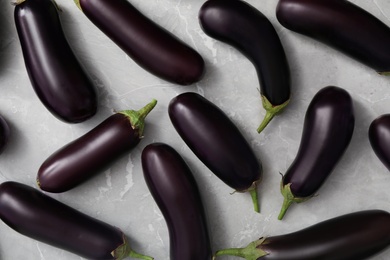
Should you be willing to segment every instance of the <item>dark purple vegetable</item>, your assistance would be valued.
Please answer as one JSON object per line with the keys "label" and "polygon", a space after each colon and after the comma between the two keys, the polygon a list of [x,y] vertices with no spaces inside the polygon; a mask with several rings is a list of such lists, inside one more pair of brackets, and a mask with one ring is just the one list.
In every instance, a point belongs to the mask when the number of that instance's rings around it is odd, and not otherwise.
{"label": "dark purple vegetable", "polygon": [[315,195],[315,193],[322,185],[333,170],[348,146],[352,137],[354,126],[354,112],[352,99],[348,92],[338,87],[329,86],[322,89],[315,95],[308,108],[305,117],[301,142],[295,159],[283,177],[281,183],[281,192],[284,198],[282,209],[278,218],[282,219],[288,208],[293,202],[298,203],[306,201]]}
{"label": "dark purple vegetable", "polygon": [[368,210],[352,213],[327,220],[297,232],[279,236],[261,238],[251,243],[245,248],[238,248],[226,249],[216,252],[215,256],[226,255],[233,255],[242,257],[248,260],[325,260],[360,260],[365,259],[379,252],[385,248],[390,244],[390,213],[380,210]]}
{"label": "dark purple vegetable", "polygon": [[170,240],[170,260],[210,260],[212,255],[204,210],[197,185],[191,171],[180,155],[171,147],[165,144],[159,143],[155,143],[146,146],[142,153],[142,166],[146,182],[152,195],[160,209],[166,221],[168,227]]}
{"label": "dark purple vegetable", "polygon": [[171,82],[183,85],[191,84],[200,80],[203,75],[204,67],[204,60],[195,50],[191,48],[176,37],[146,17],[140,12],[127,0],[75,0],[76,3],[83,12],[95,25],[121,48],[140,66],[151,73],[161,78]]}
{"label": "dark purple vegetable", "polygon": [[250,146],[234,123],[228,118],[224,112],[211,102],[198,94],[189,92],[179,95],[170,101],[168,112],[174,127],[185,142],[198,158],[218,177],[225,183],[239,192],[250,192],[253,200],[255,211],[259,212],[259,210],[256,187],[261,180],[262,174],[262,166]]}
{"label": "dark purple vegetable", "polygon": [[154,259],[137,253],[131,249],[125,236],[121,230],[84,214],[52,198],[33,188],[23,184],[14,182],[5,182],[0,185],[0,217],[5,223],[16,231],[26,236],[73,253],[89,259],[123,259],[127,257],[132,257],[142,259]]}
{"label": "dark purple vegetable", "polygon": [[271,22],[258,10],[244,1],[238,0],[208,0],[202,6],[199,13],[199,19],[201,26],[205,33],[214,38],[230,44],[240,51],[252,62],[256,69],[260,85],[260,89],[263,106],[266,111],[266,115],[263,121],[257,130],[259,133],[264,129],[274,116],[282,111],[288,105],[290,98],[290,70],[284,50],[279,38]]}
{"label": "dark purple vegetable", "polygon": [[113,162],[127,153],[138,144],[143,136],[144,124],[144,120],[147,115],[158,102],[154,100],[139,111],[129,110],[119,112],[109,117],[100,124],[84,135],[66,145],[58,150],[45,160],[38,171],[37,182],[39,187],[43,190],[57,193],[66,191],[75,187],[97,174],[109,168]]}
{"label": "dark purple vegetable", "polygon": [[341,51],[375,70],[379,73],[386,75],[390,75],[390,52],[387,47],[390,45],[390,28],[371,14],[349,1],[343,0],[280,0],[277,7],[276,14],[279,21],[283,26],[291,30],[313,38]]}
{"label": "dark purple vegetable", "polygon": [[380,116],[374,120],[371,124],[369,128],[369,140],[372,147],[375,153],[382,163],[386,166],[389,171],[390,169],[390,114],[386,114]]}
{"label": "dark purple vegetable", "polygon": [[10,130],[8,125],[5,119],[0,115],[0,154],[3,152],[8,142],[8,141],[10,134]]}
{"label": "dark purple vegetable", "polygon": [[84,121],[93,116],[97,110],[97,96],[95,88],[90,79],[84,71],[70,47],[63,32],[56,5],[52,0],[26,0],[16,4],[14,15],[16,27],[23,53],[26,68],[32,85],[39,98],[46,108],[55,116],[61,120],[70,123],[76,123]]}

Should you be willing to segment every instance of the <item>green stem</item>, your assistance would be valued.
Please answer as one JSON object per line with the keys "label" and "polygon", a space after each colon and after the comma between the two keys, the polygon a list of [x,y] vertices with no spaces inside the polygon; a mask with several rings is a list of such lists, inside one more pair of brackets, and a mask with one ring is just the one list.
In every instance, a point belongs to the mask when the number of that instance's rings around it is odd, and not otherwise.
{"label": "green stem", "polygon": [[149,260],[153,260],[154,258],[149,256],[143,255],[136,252],[131,248],[127,239],[124,234],[123,237],[123,244],[121,245],[112,252],[112,256],[117,260],[122,260],[128,257],[139,259]]}
{"label": "green stem", "polygon": [[129,255],[129,257],[139,259],[149,260],[153,260],[154,258],[152,257],[143,255],[138,253],[134,251],[131,251]]}
{"label": "green stem", "polygon": [[74,0],[74,1],[78,8],[82,11],[81,5],[80,4],[80,0]]}
{"label": "green stem", "polygon": [[282,220],[288,209],[292,204],[293,202],[293,200],[291,200],[285,197],[283,201],[282,207],[280,212],[278,216],[278,220]]}
{"label": "green stem", "polygon": [[302,197],[296,197],[291,190],[291,183],[289,183],[285,185],[283,183],[284,178],[283,176],[281,182],[280,186],[281,192],[284,198],[284,199],[281,210],[278,217],[279,220],[282,220],[288,209],[293,203],[300,203],[304,202],[313,197],[314,196]]}
{"label": "green stem", "polygon": [[253,189],[249,190],[249,192],[251,196],[255,212],[259,213],[260,212],[258,199],[258,195],[256,187],[256,185]]}
{"label": "green stem", "polygon": [[385,71],[387,72],[377,72],[381,75],[386,76],[390,76],[390,71]]}
{"label": "green stem", "polygon": [[216,252],[213,257],[213,260],[217,258],[216,257],[224,255],[228,255],[241,257],[246,259],[247,260],[257,260],[257,259],[267,255],[268,253],[259,248],[265,240],[265,238],[259,238],[261,239],[251,242],[247,247],[243,248],[233,248],[223,249]]}
{"label": "green stem", "polygon": [[290,100],[290,99],[279,105],[274,105],[263,95],[261,95],[262,103],[263,107],[266,111],[266,114],[263,120],[257,130],[258,133],[262,132],[263,130],[269,123],[273,118],[276,115],[282,112],[283,110],[288,104]]}
{"label": "green stem", "polygon": [[138,111],[132,110],[126,110],[118,112],[121,113],[128,117],[133,129],[138,129],[139,133],[139,136],[142,137],[143,135],[144,127],[145,123],[144,122],[146,117],[150,112],[156,105],[157,104],[157,100],[153,99],[152,101]]}

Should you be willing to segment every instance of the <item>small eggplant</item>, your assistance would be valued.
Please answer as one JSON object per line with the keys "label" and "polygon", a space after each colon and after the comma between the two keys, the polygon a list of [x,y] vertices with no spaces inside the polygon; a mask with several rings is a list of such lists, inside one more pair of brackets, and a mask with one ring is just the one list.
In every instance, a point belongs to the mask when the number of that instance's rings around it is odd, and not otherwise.
{"label": "small eggplant", "polygon": [[84,71],[70,47],[63,32],[56,4],[51,0],[17,0],[16,6],[14,12],[15,23],[20,42],[27,71],[32,85],[37,95],[43,104],[54,116],[63,121],[70,123],[78,123],[86,120],[93,116],[97,110],[97,96],[95,87],[89,77]]}
{"label": "small eggplant", "polygon": [[375,153],[382,163],[386,166],[389,171],[390,169],[390,114],[385,114],[375,119],[371,124],[369,128],[369,140],[372,147]]}
{"label": "small eggplant", "polygon": [[348,214],[327,220],[296,232],[279,236],[261,238],[251,243],[245,248],[234,248],[221,250],[216,252],[214,259],[218,256],[225,255],[233,255],[242,257],[248,260],[310,260],[345,260],[349,259],[358,260],[366,259],[378,253],[390,245],[390,213],[380,210],[367,210]]}
{"label": "small eggplant", "polygon": [[299,203],[307,200],[314,196],[316,191],[321,187],[324,182],[331,173],[349,145],[353,132],[355,119],[352,99],[348,92],[343,89],[336,87],[330,86],[322,89],[315,95],[308,108],[305,117],[301,142],[295,159],[283,177],[281,183],[281,192],[284,198],[282,209],[278,218],[282,219],[288,208],[293,203]]}
{"label": "small eggplant", "polygon": [[388,48],[390,44],[390,28],[376,17],[356,5],[350,1],[342,0],[279,0],[276,11],[278,21],[286,28],[301,34],[308,36],[332,47],[340,51],[372,68],[381,74],[390,75],[390,52]]}
{"label": "small eggplant", "polygon": [[112,163],[124,155],[137,145],[143,136],[144,124],[144,120],[147,115],[158,102],[154,100],[138,111],[128,110],[116,113],[109,117],[100,124],[84,135],[66,145],[58,150],[45,160],[39,169],[37,177],[38,186],[43,190],[50,192],[58,193],[66,191],[75,187],[95,175],[109,168]]}
{"label": "small eggplant", "polygon": [[238,0],[208,0],[202,6],[199,13],[199,19],[201,27],[207,35],[231,45],[243,53],[254,65],[259,79],[261,96],[263,106],[266,111],[265,118],[257,130],[259,133],[263,130],[276,114],[280,113],[288,104],[290,99],[290,71],[287,59],[281,42],[271,22],[258,10],[244,1]]}
{"label": "small eggplant", "polygon": [[198,188],[195,180],[190,169],[180,155],[171,147],[162,143],[154,143],[145,147],[142,153],[142,166],[145,180],[154,199],[162,212],[168,226],[170,241],[170,260],[210,260],[212,254],[204,210]]}
{"label": "small eggplant", "polygon": [[257,193],[256,188],[262,177],[262,166],[256,157],[250,146],[237,127],[227,116],[222,110],[199,94],[189,92],[179,95],[170,101],[168,110],[171,121],[176,130],[188,146],[201,161],[218,177],[229,186],[240,192],[250,192],[256,212],[259,212]]}
{"label": "small eggplant", "polygon": [[52,198],[33,188],[23,184],[14,182],[5,182],[0,185],[0,218],[9,226],[16,231],[24,235],[45,243],[68,251],[88,259],[115,259],[119,260],[128,257],[150,260],[154,258],[139,254],[132,250],[129,245],[127,239],[121,230],[84,214]]}
{"label": "small eggplant", "polygon": [[3,152],[8,142],[8,141],[10,134],[10,130],[8,125],[5,119],[0,115],[0,154]]}
{"label": "small eggplant", "polygon": [[204,60],[197,52],[169,32],[158,25],[145,16],[139,11],[127,0],[75,0],[75,3],[90,20],[94,24],[123,50],[140,66],[154,75],[171,82],[182,85],[187,85],[199,81],[203,75],[204,69]]}

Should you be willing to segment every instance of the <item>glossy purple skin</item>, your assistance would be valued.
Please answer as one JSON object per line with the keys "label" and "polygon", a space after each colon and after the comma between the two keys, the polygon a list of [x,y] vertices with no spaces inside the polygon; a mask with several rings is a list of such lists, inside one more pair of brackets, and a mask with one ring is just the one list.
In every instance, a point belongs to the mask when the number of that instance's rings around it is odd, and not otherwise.
{"label": "glossy purple skin", "polygon": [[390,169],[390,114],[386,114],[380,116],[374,120],[371,124],[369,128],[369,140],[373,150],[382,163],[386,166],[389,171]]}
{"label": "glossy purple skin", "polygon": [[99,173],[109,168],[113,162],[117,160],[127,153],[140,142],[140,138],[138,129],[133,129],[130,120],[124,114],[116,113],[105,120],[100,124],[84,135],[66,145],[58,150],[45,160],[38,172],[37,181],[40,188],[45,191],[58,193],[66,191],[75,187]]}
{"label": "glossy purple skin", "polygon": [[0,154],[3,152],[8,142],[8,141],[10,134],[10,130],[8,125],[4,118],[0,115]]}
{"label": "glossy purple skin", "polygon": [[331,173],[349,145],[353,132],[355,119],[352,99],[348,92],[338,87],[330,86],[322,89],[315,95],[308,108],[305,116],[302,136],[300,145],[296,157],[284,176],[283,181],[283,185],[291,184],[291,190],[294,196],[303,198],[313,196]]}
{"label": "glossy purple skin", "polygon": [[142,153],[142,164],[145,180],[153,197],[160,209],[166,221],[168,227],[170,239],[170,260],[210,260],[212,255],[204,210],[197,185],[191,171],[180,155],[171,147],[162,143],[154,143],[145,147]]}
{"label": "glossy purple skin", "polygon": [[5,182],[0,185],[0,217],[5,223],[16,231],[26,236],[51,245],[68,251],[88,259],[114,259],[111,252],[124,243],[124,235],[119,229],[84,214],[48,196],[37,190],[26,185],[14,182]]}
{"label": "glossy purple skin", "polygon": [[165,80],[182,85],[187,85],[198,81],[202,78],[204,70],[204,60],[196,51],[187,45],[172,34],[155,23],[141,13],[127,0],[80,0],[80,6],[85,15],[103,32],[110,38],[121,48],[140,66],[151,73]]}
{"label": "glossy purple skin", "polygon": [[199,22],[204,32],[208,35],[214,38],[231,45],[243,53],[254,65],[256,69],[260,84],[261,92],[273,105],[279,105],[284,103],[290,99],[290,71],[287,59],[281,42],[271,22],[258,10],[244,1],[238,0],[209,0],[204,3],[199,12]]}
{"label": "glossy purple skin", "polygon": [[390,72],[390,53],[389,49],[390,41],[390,28],[385,24],[371,14],[349,1],[343,0],[279,0],[276,12],[277,18],[282,25],[291,30],[313,38],[333,47],[374,69],[378,72]]}
{"label": "glossy purple skin", "polygon": [[14,16],[16,28],[18,33],[26,68],[32,85],[36,93],[43,104],[54,116],[63,121],[70,123],[78,123],[86,120],[93,116],[97,110],[97,96],[95,88],[87,74],[84,71],[70,47],[63,32],[57,9],[53,1],[49,0],[27,0],[15,6]]}
{"label": "glossy purple skin", "polygon": [[237,127],[227,116],[224,112],[211,102],[200,95],[195,93],[188,92],[179,95],[171,100],[168,110],[171,121],[176,130],[188,146],[201,161],[217,176],[228,185],[238,191],[245,191],[252,186],[254,182],[258,182],[262,176],[262,166],[250,146]]}
{"label": "glossy purple skin", "polygon": [[330,219],[296,232],[280,236],[268,237],[259,248],[269,253],[268,255],[258,258],[260,260],[358,260],[365,259],[376,254],[385,248],[390,244],[390,213],[380,210],[368,210],[349,214]]}

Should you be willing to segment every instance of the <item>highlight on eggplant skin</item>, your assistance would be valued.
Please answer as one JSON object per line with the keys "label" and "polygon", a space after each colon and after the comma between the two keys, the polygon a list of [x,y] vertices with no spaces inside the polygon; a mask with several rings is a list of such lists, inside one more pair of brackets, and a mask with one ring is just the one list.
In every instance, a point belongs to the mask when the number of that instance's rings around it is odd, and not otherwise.
{"label": "highlight on eggplant skin", "polygon": [[140,66],[147,71],[167,81],[182,85],[188,85],[197,82],[203,77],[204,71],[204,61],[200,54],[177,37],[152,21],[135,8],[128,0],[75,0],[76,4],[89,19],[93,23],[125,52],[130,57]]}
{"label": "highlight on eggplant skin", "polygon": [[146,183],[156,203],[160,209],[166,221],[168,227],[170,242],[170,260],[210,260],[212,255],[205,213],[197,184],[190,169],[182,158],[175,149],[168,145],[163,143],[152,143],[145,147],[142,152],[142,167]]}
{"label": "highlight on eggplant skin", "polygon": [[252,197],[253,205],[256,212],[259,212],[257,185],[261,182],[263,171],[261,162],[257,159],[255,154],[251,147],[236,125],[232,122],[224,112],[213,103],[197,93],[187,92],[177,96],[170,101],[168,108],[168,112],[171,122],[178,133],[187,145],[198,158],[220,179],[238,192],[249,192]]}
{"label": "highlight on eggplant skin", "polygon": [[4,118],[0,114],[0,154],[4,151],[8,143],[8,142],[10,135],[10,129],[8,124]]}
{"label": "highlight on eggplant skin", "polygon": [[252,62],[257,72],[260,85],[260,92],[263,106],[266,111],[265,117],[257,130],[259,133],[265,128],[275,115],[279,114],[289,104],[291,88],[290,70],[287,58],[284,49],[277,33],[272,24],[264,14],[254,7],[244,1],[238,0],[209,0],[204,3],[199,12],[199,21],[202,29],[209,36],[226,43],[236,48]]}
{"label": "highlight on eggplant skin", "polygon": [[143,136],[145,122],[145,118],[155,106],[157,101],[153,100],[138,111],[132,110],[128,110],[117,112],[106,119],[101,123],[85,134],[59,149],[51,155],[43,162],[38,171],[37,178],[37,183],[40,189],[50,192],[57,193],[64,192],[76,187],[98,174],[106,170],[117,160],[132,150],[139,143]]}
{"label": "highlight on eggplant skin", "polygon": [[347,91],[341,88],[333,86],[329,86],[322,89],[316,93],[308,107],[305,116],[301,141],[296,157],[281,180],[280,187],[284,200],[278,219],[282,219],[289,207],[294,203],[300,203],[312,198],[334,169],[346,150],[352,138],[355,121],[353,102],[352,98]]}
{"label": "highlight on eggplant skin", "polygon": [[14,19],[22,50],[25,64],[30,80],[35,92],[44,106],[56,117],[61,120],[68,123],[80,123],[92,117],[97,112],[98,100],[95,87],[91,80],[84,70],[68,43],[63,31],[56,4],[51,0],[26,0],[24,1],[17,1],[14,11]]}
{"label": "highlight on eggplant skin", "polygon": [[370,124],[369,131],[368,136],[369,134],[369,140],[372,148],[377,156],[380,160],[386,167],[390,172],[390,114],[385,114],[378,117]]}
{"label": "highlight on eggplant skin", "polygon": [[0,184],[0,219],[14,230],[24,235],[47,244],[54,246],[73,253],[85,258],[106,260],[111,259],[121,260],[127,257],[131,257],[148,260],[152,260],[153,258],[139,254],[130,248],[127,239],[121,230],[99,220],[93,218],[70,207],[27,185],[15,182],[9,181]]}
{"label": "highlight on eggplant skin", "polygon": [[310,37],[326,44],[340,51],[372,68],[381,74],[390,75],[390,52],[388,47],[390,44],[390,28],[380,20],[365,10],[350,1],[342,0],[279,0],[276,11],[276,15],[279,22],[288,29]]}
{"label": "highlight on eggplant skin", "polygon": [[382,210],[365,210],[351,213],[327,220],[298,231],[289,234],[269,237],[264,237],[252,242],[245,248],[236,248],[224,249],[216,252],[213,259],[223,255],[233,255],[242,257],[248,260],[311,260],[318,259],[341,260],[351,259],[358,260],[368,259],[386,248],[390,245],[390,214]]}

